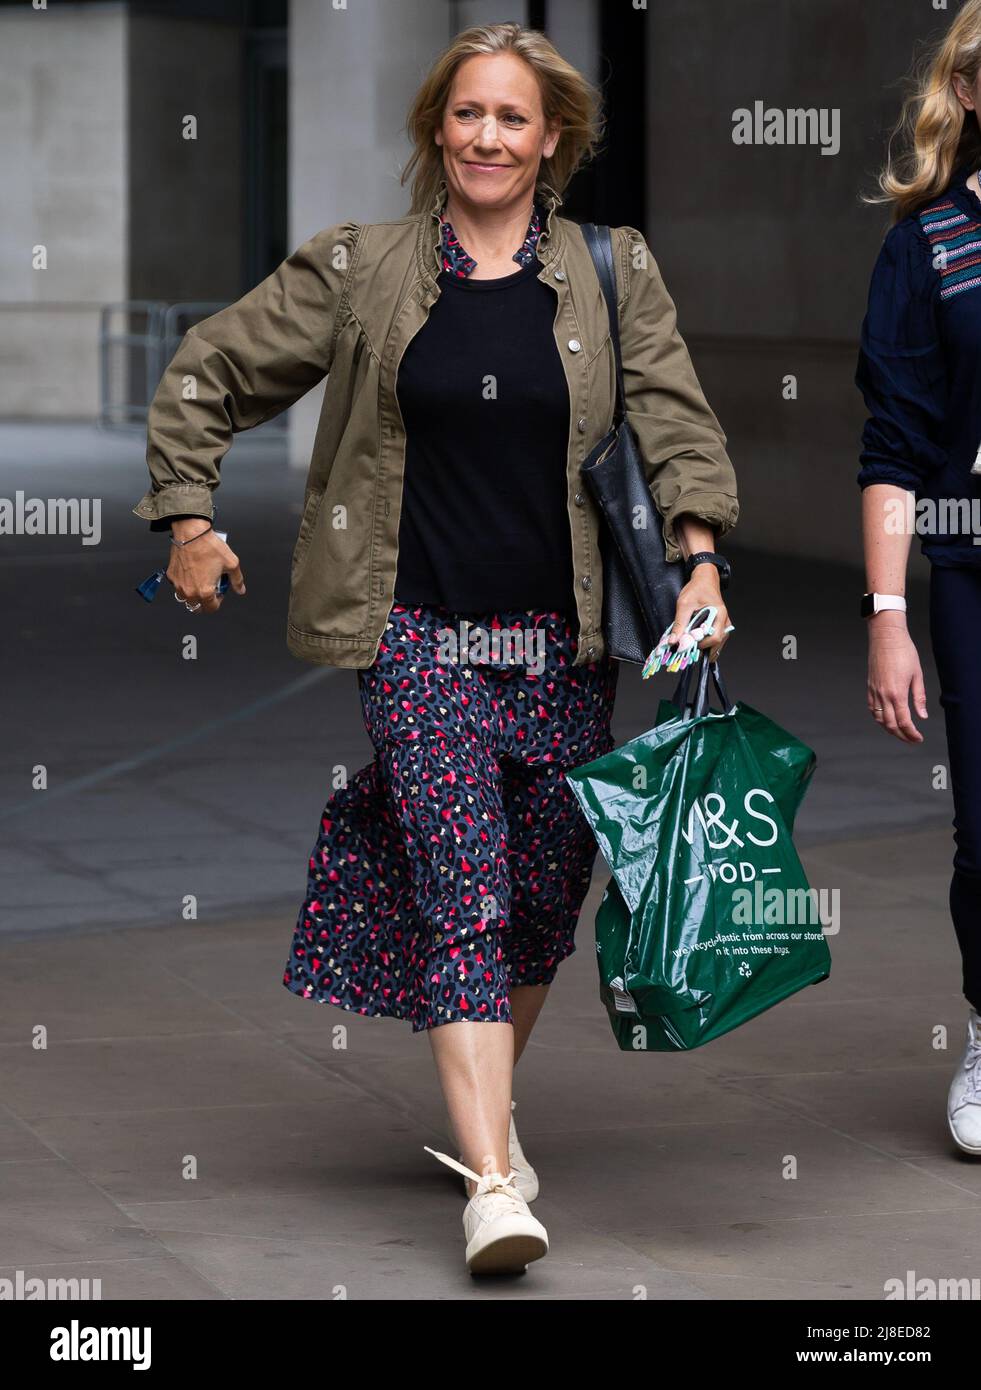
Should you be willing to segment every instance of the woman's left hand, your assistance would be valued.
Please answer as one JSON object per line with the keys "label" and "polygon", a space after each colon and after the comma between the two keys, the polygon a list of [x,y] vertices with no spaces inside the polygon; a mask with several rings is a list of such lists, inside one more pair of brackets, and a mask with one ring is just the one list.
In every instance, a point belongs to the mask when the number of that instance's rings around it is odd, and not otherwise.
{"label": "woman's left hand", "polygon": [[705,654],[707,660],[715,662],[730,635],[724,631],[732,622],[721,593],[717,571],[714,566],[697,566],[691,579],[682,589],[677,600],[674,624],[667,640],[669,644],[676,647],[689,619],[696,610],[707,605],[717,608],[713,635],[705,637],[696,644]]}

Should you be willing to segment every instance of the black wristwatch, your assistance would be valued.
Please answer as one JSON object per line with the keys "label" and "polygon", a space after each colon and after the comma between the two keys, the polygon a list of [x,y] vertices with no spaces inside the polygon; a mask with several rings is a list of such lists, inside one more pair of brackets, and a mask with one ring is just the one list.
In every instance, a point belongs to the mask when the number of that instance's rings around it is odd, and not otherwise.
{"label": "black wristwatch", "polygon": [[698,552],[691,555],[685,563],[686,567],[686,579],[690,580],[695,567],[702,563],[711,563],[717,567],[719,572],[720,588],[724,590],[727,586],[731,575],[731,567],[728,561],[720,554],[713,552]]}

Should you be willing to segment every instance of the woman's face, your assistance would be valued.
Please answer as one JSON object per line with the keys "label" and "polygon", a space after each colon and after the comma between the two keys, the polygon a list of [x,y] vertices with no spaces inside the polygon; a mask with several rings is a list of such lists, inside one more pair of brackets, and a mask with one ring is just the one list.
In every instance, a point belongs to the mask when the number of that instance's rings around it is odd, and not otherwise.
{"label": "woman's face", "polygon": [[559,128],[546,129],[537,76],[527,63],[511,53],[469,56],[457,69],[444,111],[441,128],[436,133],[436,143],[442,147],[445,176],[450,193],[463,201],[481,207],[500,207],[532,197],[541,160],[551,156],[558,142]]}

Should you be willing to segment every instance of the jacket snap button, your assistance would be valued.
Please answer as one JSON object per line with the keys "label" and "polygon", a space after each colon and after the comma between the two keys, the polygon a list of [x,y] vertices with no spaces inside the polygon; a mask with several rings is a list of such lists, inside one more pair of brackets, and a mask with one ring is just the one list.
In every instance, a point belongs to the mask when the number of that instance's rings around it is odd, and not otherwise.
{"label": "jacket snap button", "polygon": [[595,656],[595,648],[591,645],[587,650],[587,657],[591,662]]}
{"label": "jacket snap button", "polygon": [[582,587],[587,590],[591,589],[591,579],[589,575],[585,575],[582,580]]}
{"label": "jacket snap button", "polygon": [[568,348],[573,352],[579,352],[581,349],[581,343],[576,338],[568,341]]}
{"label": "jacket snap button", "polygon": [[578,419],[577,424],[578,430],[581,432],[585,432],[587,424],[586,418],[582,417]]}
{"label": "jacket snap button", "polygon": [[584,498],[583,493],[577,492],[574,497],[575,505],[580,506],[580,507],[584,505]]}
{"label": "jacket snap button", "polygon": [[566,280],[566,276],[565,272],[561,270],[557,270],[554,274],[554,279],[561,282]]}

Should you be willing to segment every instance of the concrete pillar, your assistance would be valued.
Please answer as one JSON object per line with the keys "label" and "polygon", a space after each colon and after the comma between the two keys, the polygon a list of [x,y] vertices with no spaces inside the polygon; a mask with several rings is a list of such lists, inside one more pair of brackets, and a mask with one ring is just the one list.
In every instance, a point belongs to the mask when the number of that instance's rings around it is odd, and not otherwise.
{"label": "concrete pillar", "polygon": [[600,30],[599,0],[552,0],[547,12],[547,36],[563,57],[595,84],[600,80],[599,34]]}
{"label": "concrete pillar", "polygon": [[[293,248],[322,228],[349,219],[376,221],[403,216],[408,207],[408,191],[399,184],[399,173],[410,151],[403,129],[409,101],[432,60],[450,38],[450,7],[445,0],[401,0],[397,3],[350,3],[342,9],[321,0],[291,0],[289,32],[290,60],[290,238]],[[294,466],[307,468],[324,389],[320,385],[290,411],[290,461]]]}
{"label": "concrete pillar", "polygon": [[[29,5],[0,6],[0,46],[4,75],[0,88],[0,162],[3,168],[3,216],[0,220],[0,329],[4,346],[0,376],[0,415],[7,417],[94,417],[98,403],[98,313],[101,303],[125,299],[128,293],[126,68],[128,19],[123,4],[81,5],[59,4],[37,11]],[[47,269],[32,269],[33,247],[46,248]]]}

